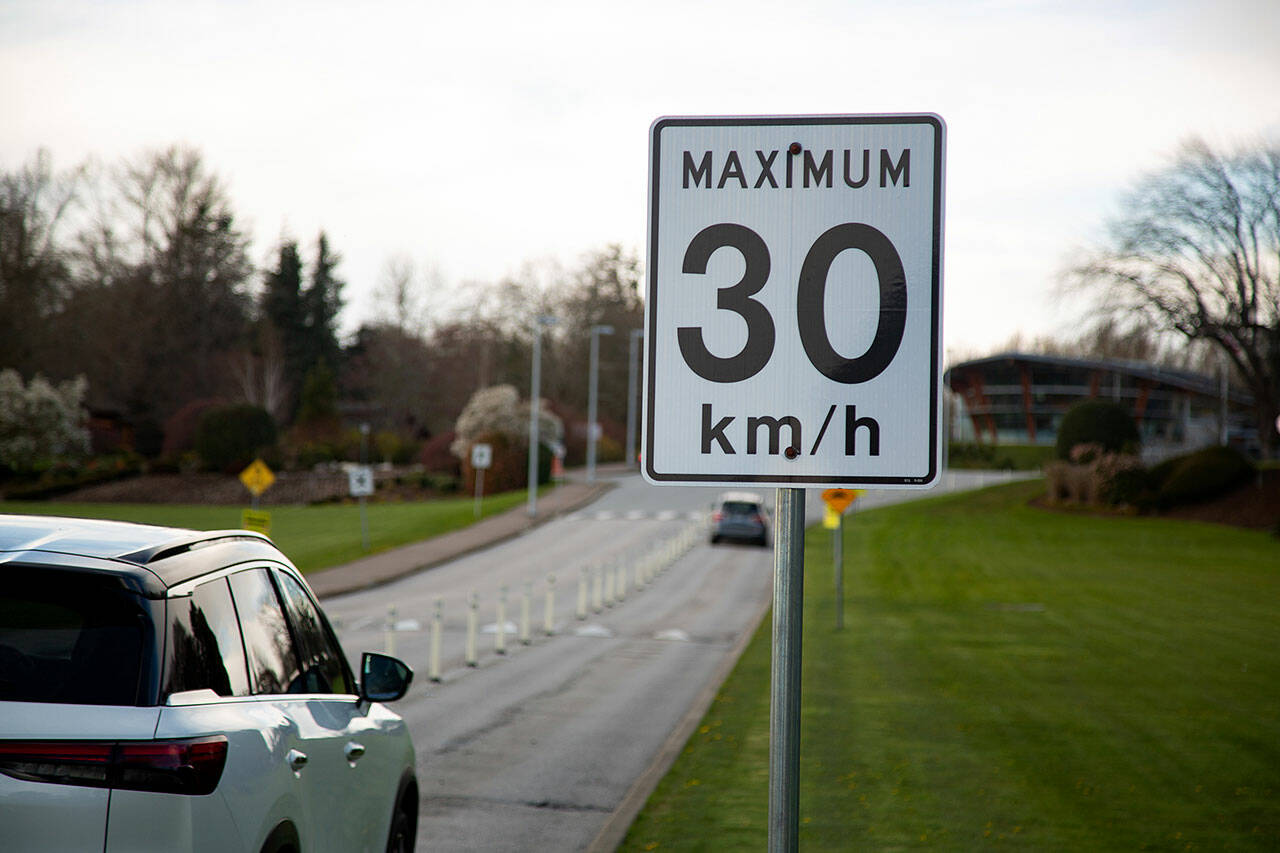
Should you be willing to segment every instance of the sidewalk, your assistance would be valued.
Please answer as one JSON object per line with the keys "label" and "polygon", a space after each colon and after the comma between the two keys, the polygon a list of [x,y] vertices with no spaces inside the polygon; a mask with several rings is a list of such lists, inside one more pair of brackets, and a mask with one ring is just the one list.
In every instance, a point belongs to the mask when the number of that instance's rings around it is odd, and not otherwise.
{"label": "sidewalk", "polygon": [[327,598],[387,583],[521,534],[538,525],[592,502],[614,486],[613,482],[599,481],[593,484],[569,480],[537,499],[537,518],[530,519],[525,505],[489,517],[457,531],[369,556],[346,564],[308,574],[306,579],[318,597]]}

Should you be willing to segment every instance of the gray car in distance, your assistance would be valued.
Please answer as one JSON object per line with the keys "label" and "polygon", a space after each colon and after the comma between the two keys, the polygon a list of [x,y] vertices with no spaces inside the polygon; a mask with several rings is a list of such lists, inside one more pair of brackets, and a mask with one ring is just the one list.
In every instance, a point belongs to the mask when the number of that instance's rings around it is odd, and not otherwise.
{"label": "gray car in distance", "polygon": [[769,518],[762,497],[755,492],[724,492],[718,497],[711,516],[710,542],[715,545],[722,541],[734,541],[766,546],[769,542]]}

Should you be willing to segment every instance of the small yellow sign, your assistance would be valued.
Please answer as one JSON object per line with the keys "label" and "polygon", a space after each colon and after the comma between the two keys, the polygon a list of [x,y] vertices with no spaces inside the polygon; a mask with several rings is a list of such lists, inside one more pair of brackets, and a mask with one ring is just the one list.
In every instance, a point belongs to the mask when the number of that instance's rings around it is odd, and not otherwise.
{"label": "small yellow sign", "polygon": [[823,523],[824,528],[834,530],[840,528],[841,513],[829,505],[825,509]]}
{"label": "small yellow sign", "polygon": [[269,512],[248,509],[242,510],[242,529],[260,533],[264,535],[270,535],[271,517]]}
{"label": "small yellow sign", "polygon": [[837,513],[842,513],[859,497],[864,494],[864,490],[858,489],[851,490],[847,489],[827,489],[822,494],[822,498],[830,509]]}
{"label": "small yellow sign", "polygon": [[239,478],[245,487],[255,496],[259,495],[270,487],[275,481],[275,475],[267,465],[259,458],[249,465],[240,473]]}

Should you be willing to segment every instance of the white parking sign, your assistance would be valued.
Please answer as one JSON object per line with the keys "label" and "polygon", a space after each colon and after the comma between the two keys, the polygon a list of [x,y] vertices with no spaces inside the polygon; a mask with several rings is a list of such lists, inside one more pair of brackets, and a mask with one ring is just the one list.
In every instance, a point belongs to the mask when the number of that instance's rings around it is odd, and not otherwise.
{"label": "white parking sign", "polygon": [[935,114],[907,115],[658,119],[651,128],[650,195],[644,474],[652,483],[768,483],[783,486],[929,487],[937,476],[940,457],[940,367],[944,154],[944,124]]}

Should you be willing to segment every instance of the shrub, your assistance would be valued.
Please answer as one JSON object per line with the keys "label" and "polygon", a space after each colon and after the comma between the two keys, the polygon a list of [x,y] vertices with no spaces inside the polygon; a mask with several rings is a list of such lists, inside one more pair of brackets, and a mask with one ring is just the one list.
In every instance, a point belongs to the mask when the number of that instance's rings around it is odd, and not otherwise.
{"label": "shrub", "polygon": [[1162,477],[1157,493],[1157,504],[1162,508],[1209,500],[1248,482],[1257,472],[1248,459],[1232,448],[1219,446],[1207,448],[1170,461],[1161,473]]}
{"label": "shrub", "polygon": [[43,470],[38,477],[4,485],[4,500],[41,500],[57,497],[81,488],[135,476],[143,472],[143,458],[136,453],[122,452],[114,454],[90,458],[82,464],[60,461]]}
{"label": "shrub", "polygon": [[1092,467],[1092,474],[1096,496],[1100,503],[1111,506],[1127,505],[1136,507],[1145,504],[1148,498],[1149,490],[1146,470],[1137,456],[1121,454],[1105,454],[1096,459]]}
{"label": "shrub", "polygon": [[55,386],[38,375],[25,384],[16,370],[5,369],[0,372],[0,464],[14,471],[35,471],[52,464],[81,458],[89,451],[89,434],[85,426],[86,412],[82,404],[88,384],[82,377]]}
{"label": "shrub", "polygon": [[1132,455],[1101,452],[1099,445],[1078,445],[1073,452],[1071,462],[1056,460],[1045,465],[1050,500],[1057,502],[1071,502],[1097,506],[1142,505],[1150,491],[1146,474],[1139,458]]}
{"label": "shrub", "polygon": [[206,398],[191,401],[185,404],[166,420],[163,428],[164,438],[161,453],[164,458],[177,461],[184,453],[195,450],[195,436],[201,420],[208,412],[226,404],[223,400]]}
{"label": "shrub", "polygon": [[450,431],[433,437],[423,444],[418,454],[418,460],[428,472],[445,475],[456,478],[461,474],[460,459],[451,452],[450,447],[458,436],[455,432]]}
{"label": "shrub", "polygon": [[373,436],[373,443],[377,460],[389,462],[395,465],[405,465],[410,463],[418,449],[417,442],[390,431],[380,431]]}
{"label": "shrub", "polygon": [[1104,452],[1121,453],[1131,453],[1140,445],[1140,436],[1132,419],[1124,407],[1114,402],[1103,400],[1086,400],[1072,406],[1064,416],[1057,435],[1056,454],[1059,459],[1069,459],[1073,448],[1080,444],[1099,444]]}
{"label": "shrub", "polygon": [[207,468],[233,474],[250,463],[260,453],[270,448],[276,443],[277,435],[275,422],[265,409],[251,404],[239,404],[212,409],[201,418],[196,434],[196,449]]}
{"label": "shrub", "polygon": [[625,457],[625,451],[621,444],[609,436],[605,435],[598,440],[596,450],[598,463],[611,463],[624,461]]}

